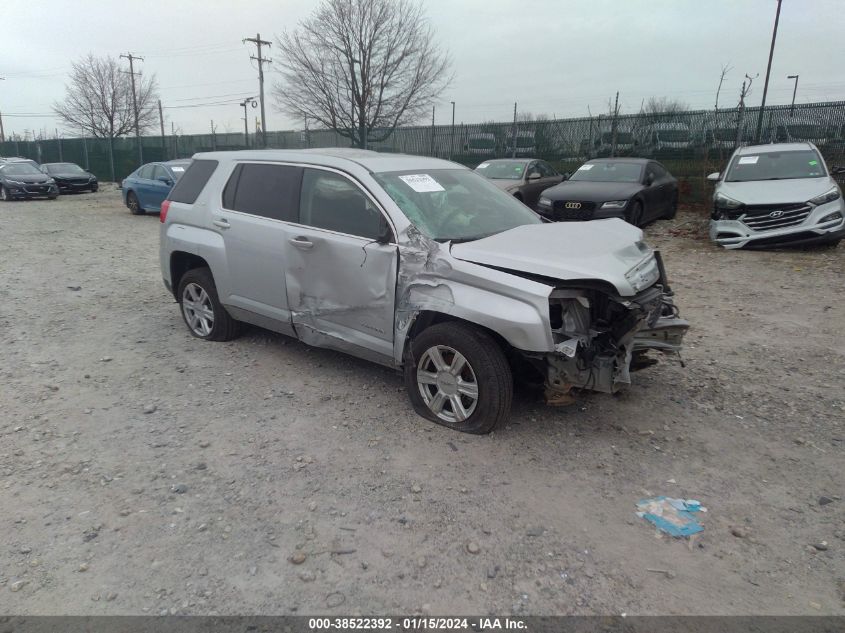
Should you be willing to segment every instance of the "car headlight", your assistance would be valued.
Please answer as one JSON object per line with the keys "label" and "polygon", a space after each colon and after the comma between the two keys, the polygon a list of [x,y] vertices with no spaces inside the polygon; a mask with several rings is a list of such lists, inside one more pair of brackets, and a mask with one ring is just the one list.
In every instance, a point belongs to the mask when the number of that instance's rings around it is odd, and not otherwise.
{"label": "car headlight", "polygon": [[56,184],[56,181],[52,178],[51,178],[47,180],[46,183],[47,184],[49,185]]}
{"label": "car headlight", "polygon": [[26,184],[25,183],[21,181],[17,181],[9,179],[9,180],[5,181],[10,185],[17,186],[23,186]]}
{"label": "car headlight", "polygon": [[624,209],[628,202],[627,200],[617,200],[615,201],[608,201],[603,203],[601,207],[603,209]]}
{"label": "car headlight", "polygon": [[546,206],[551,207],[552,205],[552,200],[548,198],[544,197],[540,197],[538,203],[541,206]]}
{"label": "car headlight", "polygon": [[811,205],[819,206],[838,199],[841,197],[841,193],[838,187],[833,187],[833,188],[821,195],[813,198],[808,201]]}
{"label": "car headlight", "polygon": [[625,277],[636,293],[648,287],[658,280],[660,274],[656,259],[652,254],[625,273]]}
{"label": "car headlight", "polygon": [[739,201],[729,197],[721,193],[717,193],[714,200],[716,208],[727,209],[737,209],[744,204]]}

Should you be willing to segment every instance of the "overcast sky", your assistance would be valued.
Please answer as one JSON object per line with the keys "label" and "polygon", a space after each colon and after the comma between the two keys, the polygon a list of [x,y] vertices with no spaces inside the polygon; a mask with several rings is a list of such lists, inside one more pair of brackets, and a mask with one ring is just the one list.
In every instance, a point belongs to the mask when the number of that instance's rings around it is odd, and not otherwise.
{"label": "overcast sky", "polygon": [[[759,74],[749,101],[756,106],[761,97],[777,0],[422,0],[440,43],[453,56],[455,79],[437,107],[436,122],[449,123],[454,99],[458,123],[511,119],[514,100],[520,111],[564,117],[607,111],[607,100],[619,90],[623,113],[637,112],[643,99],[656,95],[680,99],[693,108],[712,107],[722,63],[731,64],[720,102],[735,105],[744,73]],[[6,133],[62,127],[51,114],[51,105],[64,96],[64,76],[71,62],[89,53],[116,56],[128,52],[146,57],[139,69],[157,77],[168,134],[172,123],[183,133],[208,132],[213,118],[219,132],[244,130],[238,100],[258,93],[257,71],[249,58],[255,48],[240,41],[259,32],[267,40],[294,26],[318,5],[318,0],[146,0],[142,3],[83,0],[5,0],[0,21],[0,105]],[[797,102],[845,99],[845,49],[843,0],[784,0],[767,103],[790,103],[794,83],[785,76],[800,73]],[[276,111],[268,92],[268,130],[301,129],[303,124]],[[276,81],[271,65],[267,78]]]}

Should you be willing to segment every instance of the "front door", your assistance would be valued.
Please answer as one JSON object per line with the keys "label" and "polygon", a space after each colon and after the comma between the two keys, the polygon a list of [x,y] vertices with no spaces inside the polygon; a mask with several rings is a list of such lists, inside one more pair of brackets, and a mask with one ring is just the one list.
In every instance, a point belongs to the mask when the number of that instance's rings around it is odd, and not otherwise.
{"label": "front door", "polygon": [[340,350],[386,364],[393,364],[394,308],[398,258],[397,246],[393,243],[377,243],[377,238],[386,220],[375,202],[359,185],[341,173],[308,167],[303,174],[300,200],[299,223],[288,225],[285,276],[288,302],[297,336],[308,344]]}

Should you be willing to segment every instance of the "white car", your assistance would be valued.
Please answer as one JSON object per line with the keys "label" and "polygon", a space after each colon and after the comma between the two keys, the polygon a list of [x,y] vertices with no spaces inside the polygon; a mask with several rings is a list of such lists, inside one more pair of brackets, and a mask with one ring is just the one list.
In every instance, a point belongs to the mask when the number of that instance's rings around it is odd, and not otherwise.
{"label": "white car", "polygon": [[812,143],[784,143],[741,147],[735,151],[725,172],[709,174],[708,179],[717,183],[714,192],[710,236],[717,244],[730,249],[794,245],[837,244],[845,235],[845,205],[840,188],[833,178],[817,148]]}

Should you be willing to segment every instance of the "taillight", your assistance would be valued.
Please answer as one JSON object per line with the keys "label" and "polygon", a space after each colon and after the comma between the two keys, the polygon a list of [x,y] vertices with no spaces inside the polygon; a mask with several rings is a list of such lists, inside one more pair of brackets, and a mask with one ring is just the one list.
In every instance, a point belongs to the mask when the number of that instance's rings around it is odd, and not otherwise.
{"label": "taillight", "polygon": [[167,213],[169,209],[170,204],[170,200],[164,200],[161,205],[160,216],[160,223],[164,223],[166,220]]}

